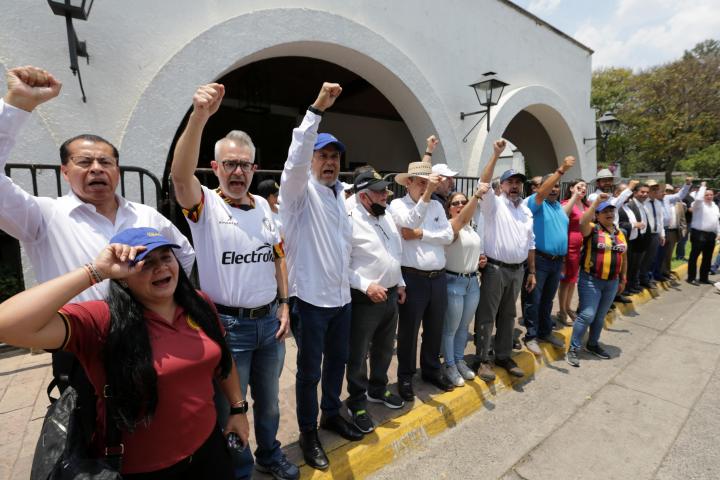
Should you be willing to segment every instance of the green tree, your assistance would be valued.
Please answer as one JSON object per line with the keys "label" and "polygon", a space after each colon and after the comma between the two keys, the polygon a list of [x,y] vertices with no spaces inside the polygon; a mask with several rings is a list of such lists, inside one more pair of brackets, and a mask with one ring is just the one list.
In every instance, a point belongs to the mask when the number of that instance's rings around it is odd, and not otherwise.
{"label": "green tree", "polygon": [[706,178],[715,179],[716,183],[720,178],[720,143],[715,143],[689,156],[680,162],[680,165],[683,170],[694,171],[700,178]]}

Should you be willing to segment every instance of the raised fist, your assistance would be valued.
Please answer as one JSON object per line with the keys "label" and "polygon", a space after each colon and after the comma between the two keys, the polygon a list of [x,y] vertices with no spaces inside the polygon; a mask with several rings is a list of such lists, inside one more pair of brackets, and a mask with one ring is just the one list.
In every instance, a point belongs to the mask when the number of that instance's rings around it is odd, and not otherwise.
{"label": "raised fist", "polygon": [[31,66],[25,66],[11,69],[7,72],[6,77],[8,90],[4,98],[5,102],[13,106],[27,111],[31,111],[39,105],[57,96],[61,90],[62,84],[51,74],[45,70]]}
{"label": "raised fist", "polygon": [[197,116],[207,119],[212,115],[217,112],[224,96],[225,88],[222,84],[216,83],[210,83],[212,84],[203,85],[198,88],[193,96],[193,113]]}
{"label": "raised fist", "polygon": [[635,190],[633,189],[640,183],[639,180],[635,179],[631,180],[630,180],[628,184],[628,188],[631,190]]}
{"label": "raised fist", "polygon": [[439,185],[441,181],[442,180],[440,176],[436,174],[430,174],[427,178],[427,184],[426,191],[428,191],[431,193],[435,191]]}
{"label": "raised fist", "polygon": [[607,193],[602,192],[604,193],[599,193],[596,200],[598,204],[607,201],[610,197],[611,196]]}
{"label": "raised fist", "polygon": [[484,194],[488,192],[490,188],[490,184],[481,182],[479,182],[476,188],[475,194],[474,194],[477,198],[481,198]]}
{"label": "raised fist", "polygon": [[426,139],[427,149],[428,152],[432,153],[439,143],[439,139],[434,135],[432,135]]}
{"label": "raised fist", "polygon": [[689,185],[692,183],[693,179],[693,177],[691,176],[689,176],[685,178],[685,183]]}
{"label": "raised fist", "polygon": [[323,111],[331,107],[342,92],[342,87],[338,84],[325,82],[322,87],[315,101],[312,106],[318,110]]}
{"label": "raised fist", "polygon": [[504,139],[500,139],[495,141],[493,145],[493,149],[495,156],[499,156],[505,149],[507,144],[505,140]]}
{"label": "raised fist", "polygon": [[576,161],[575,157],[573,156],[566,156],[563,161],[563,166],[562,168],[564,172],[566,172],[571,168],[573,167]]}

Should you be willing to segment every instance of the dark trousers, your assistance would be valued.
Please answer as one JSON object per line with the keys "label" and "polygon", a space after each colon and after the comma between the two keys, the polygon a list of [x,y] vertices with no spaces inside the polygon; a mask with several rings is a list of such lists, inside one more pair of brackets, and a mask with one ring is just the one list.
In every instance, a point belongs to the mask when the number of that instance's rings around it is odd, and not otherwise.
{"label": "dark trousers", "polygon": [[[353,410],[362,410],[366,408],[366,392],[375,398],[382,398],[387,388],[388,379],[387,372],[392,359],[394,343],[398,322],[398,303],[397,288],[393,287],[387,291],[387,298],[385,302],[374,303],[369,297],[359,290],[351,289],[352,299],[352,317],[350,339],[350,352],[347,367],[347,388],[349,395],[347,402],[348,407]],[[368,354],[369,353],[370,374],[368,380]]]}
{"label": "dark trousers", "polygon": [[442,336],[444,315],[447,307],[447,282],[446,275],[442,273],[432,278],[420,275],[416,273],[404,270],[403,275],[406,285],[406,302],[399,306],[399,315],[397,348],[398,366],[397,375],[399,380],[408,380],[416,373],[416,366],[418,335],[421,323],[423,328],[422,341],[420,352],[420,366],[423,374],[432,376],[440,375],[440,363],[439,358]]}
{"label": "dark trousers", "polygon": [[648,245],[644,256],[640,265],[639,276],[640,284],[646,286],[647,286],[652,278],[652,269],[657,257],[660,240],[660,237],[658,233],[650,233]]}
{"label": "dark trousers", "polygon": [[[558,289],[563,266],[563,259],[551,260],[536,254],[535,260],[536,274],[536,286],[529,294],[530,301],[526,307],[525,320],[526,333],[525,337],[526,341],[539,337],[545,337],[551,335],[553,323],[551,315],[554,299]],[[526,291],[524,282],[521,291]]]}
{"label": "dark trousers", "polygon": [[322,395],[320,406],[324,416],[331,417],[338,414],[341,406],[340,396],[345,369],[349,353],[349,340],[351,320],[351,303],[338,307],[317,307],[294,296],[292,303],[291,326],[298,348],[296,382],[296,409],[299,428],[302,433],[317,429],[318,408],[317,385],[322,380]]}
{"label": "dark trousers", "polygon": [[496,326],[496,331],[494,347],[496,360],[504,360],[509,358],[512,352],[513,334],[516,312],[516,304],[519,292],[523,287],[522,282],[524,273],[523,268],[512,269],[488,263],[483,271],[480,300],[476,311],[475,322],[475,336],[476,354],[481,362],[488,362],[492,341],[493,324]]}
{"label": "dark trousers", "polygon": [[670,275],[671,269],[671,264],[673,257],[673,253],[678,241],[680,234],[680,229],[666,229],[666,239],[664,247],[662,266],[661,273],[666,276]]}
{"label": "dark trousers", "polygon": [[642,242],[635,240],[629,242],[628,259],[627,284],[628,288],[639,288],[640,284],[639,273],[640,265],[645,255],[646,245]]}
{"label": "dark trousers", "polygon": [[702,255],[699,277],[700,281],[707,281],[708,279],[716,235],[714,232],[708,232],[692,229],[690,234],[691,248],[690,256],[688,260],[688,281],[696,280],[697,270],[697,261],[699,256]]}
{"label": "dark trousers", "polygon": [[685,247],[689,236],[689,230],[686,234],[679,237],[676,249],[676,259],[685,259],[685,255],[686,251]]}
{"label": "dark trousers", "polygon": [[234,479],[233,469],[225,438],[217,427],[215,428],[206,441],[189,457],[167,468],[151,472],[132,474],[123,474],[122,478],[128,480],[184,480],[209,479],[230,480]]}

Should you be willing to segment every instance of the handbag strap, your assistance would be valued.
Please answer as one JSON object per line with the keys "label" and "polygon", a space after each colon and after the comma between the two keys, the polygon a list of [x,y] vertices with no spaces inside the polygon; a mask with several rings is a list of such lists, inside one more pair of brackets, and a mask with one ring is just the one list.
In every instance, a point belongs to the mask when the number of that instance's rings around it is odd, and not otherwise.
{"label": "handbag strap", "polygon": [[105,426],[106,424],[105,452],[104,452],[107,463],[118,471],[120,471],[122,462],[122,458],[124,454],[124,445],[122,442],[122,433],[115,422],[116,414],[115,405],[110,390],[109,385],[105,385],[103,389],[103,394],[105,401]]}

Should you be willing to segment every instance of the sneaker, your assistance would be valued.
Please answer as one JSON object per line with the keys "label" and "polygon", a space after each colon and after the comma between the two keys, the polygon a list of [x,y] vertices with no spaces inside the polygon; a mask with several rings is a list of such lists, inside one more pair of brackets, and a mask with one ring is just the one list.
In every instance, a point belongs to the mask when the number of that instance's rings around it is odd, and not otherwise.
{"label": "sneaker", "polygon": [[533,339],[535,338],[525,341],[525,345],[527,348],[533,355],[538,356],[542,356],[542,351],[539,346],[536,339]]}
{"label": "sneaker", "polygon": [[495,360],[495,365],[504,369],[511,375],[518,378],[523,377],[525,373],[516,363],[512,358],[509,358],[501,360]]}
{"label": "sneaker", "polygon": [[378,398],[367,394],[367,398],[369,402],[374,403],[382,403],[387,407],[391,409],[398,409],[403,408],[405,404],[403,400],[398,396],[393,394],[387,389],[382,396]]}
{"label": "sneaker", "polygon": [[477,372],[477,376],[482,380],[486,382],[492,382],[495,380],[496,376],[492,367],[489,362],[480,362],[478,368]]}
{"label": "sneaker", "polygon": [[373,431],[375,427],[374,423],[370,416],[366,410],[354,410],[348,409],[348,413],[351,417],[351,421],[355,427],[363,433],[369,433]]}
{"label": "sneaker", "polygon": [[585,350],[602,359],[608,359],[612,358],[610,356],[599,344],[594,346],[588,344],[585,346]]}
{"label": "sneaker", "polygon": [[475,377],[475,373],[468,366],[464,360],[459,360],[456,364],[457,369],[461,376],[466,380],[473,380]]}
{"label": "sneaker", "polygon": [[445,364],[443,368],[444,370],[444,375],[454,386],[459,387],[464,386],[465,382],[463,378],[460,374],[456,366],[452,365]]}
{"label": "sneaker", "polygon": [[256,463],[255,467],[259,472],[271,475],[276,480],[297,480],[300,476],[300,472],[298,467],[292,463],[288,461],[284,455],[280,455],[282,456],[272,464],[268,466],[266,466]]}
{"label": "sneaker", "polygon": [[565,344],[563,340],[550,334],[550,335],[539,337],[538,340],[544,342],[548,343],[557,348],[563,349],[565,348]]}
{"label": "sneaker", "polygon": [[579,356],[578,358],[577,350],[573,348],[572,348],[567,352],[566,357],[566,359],[567,363],[574,367],[579,367],[580,365]]}

